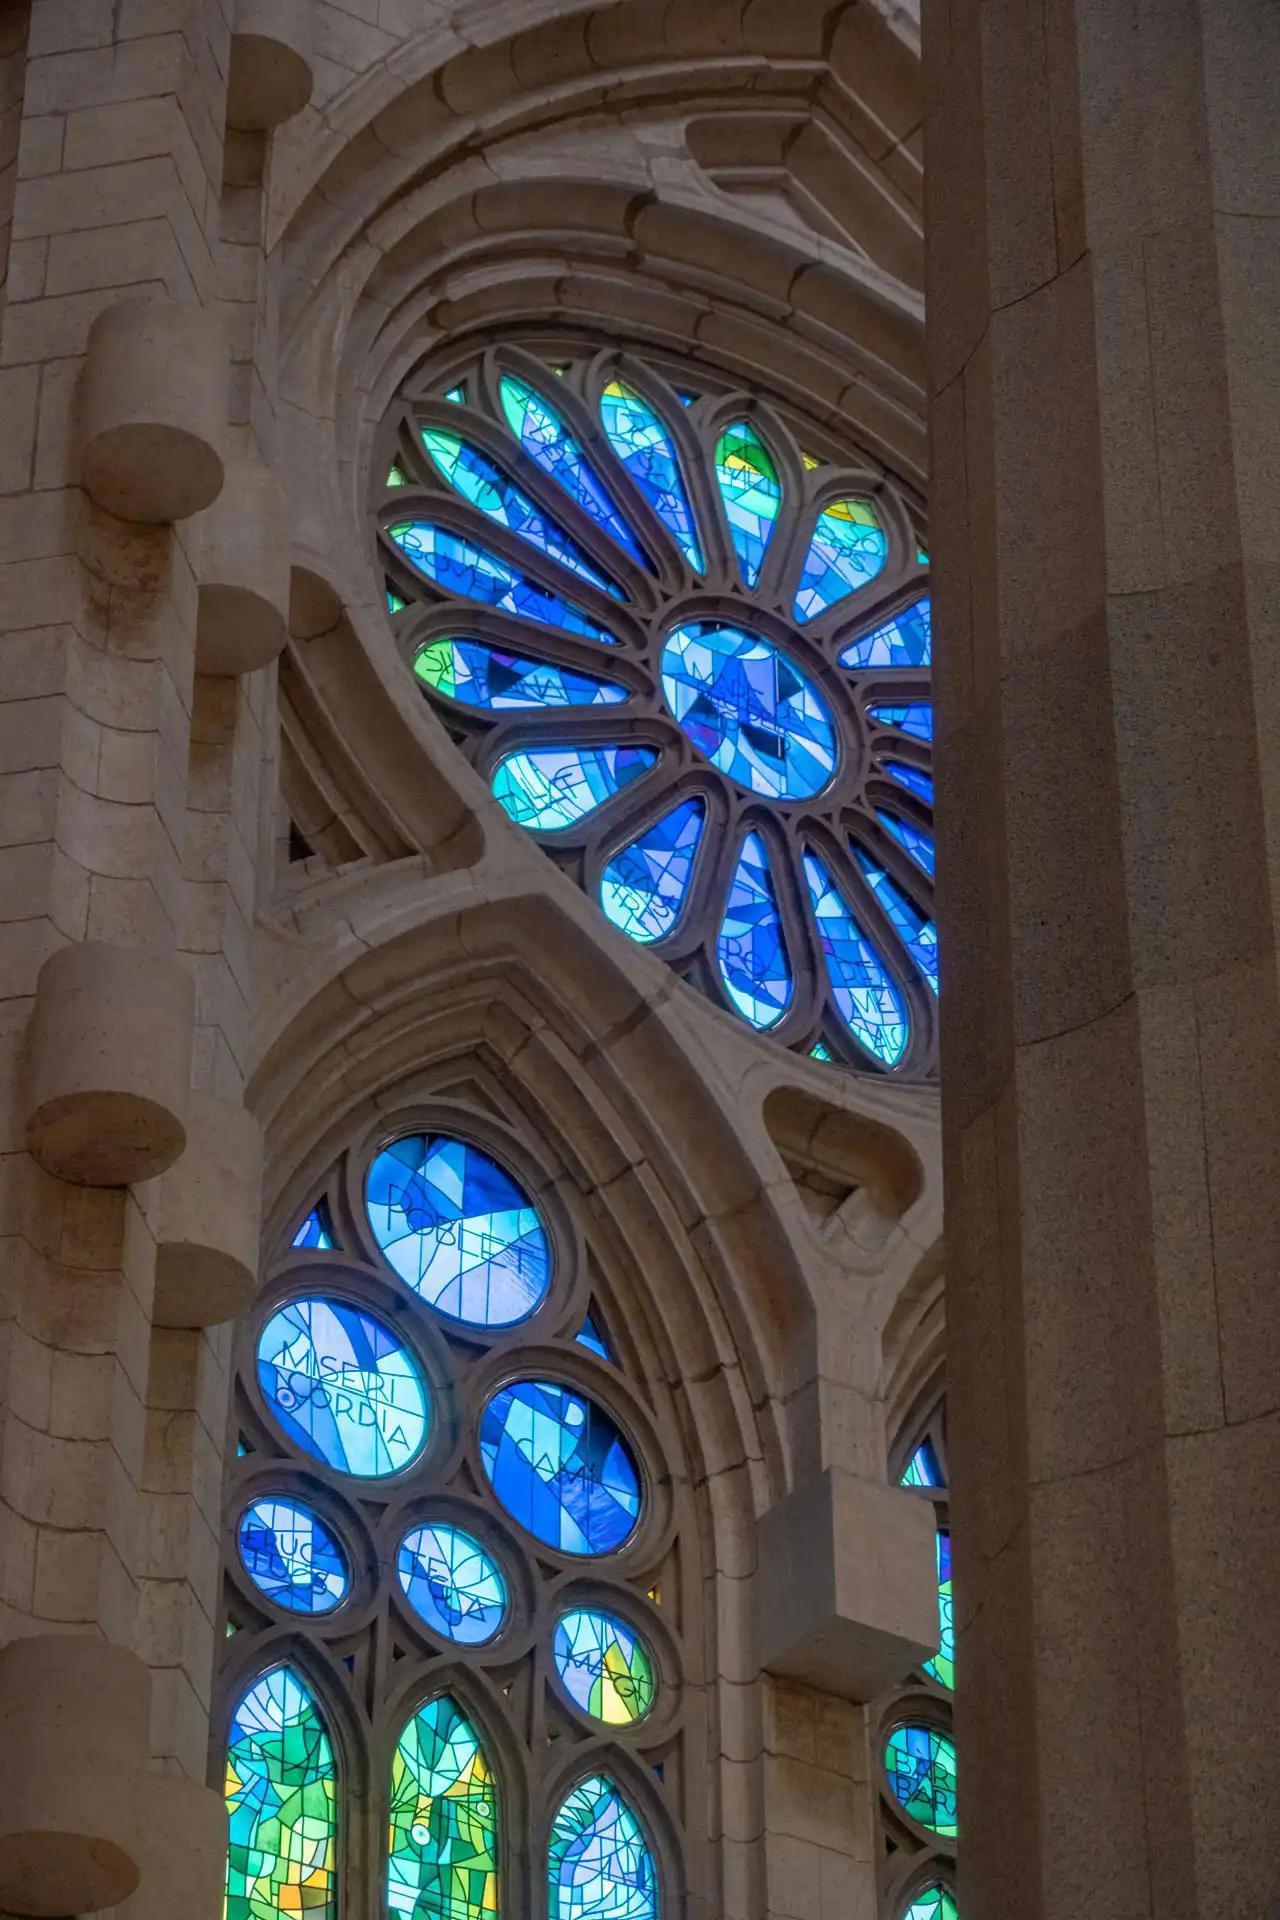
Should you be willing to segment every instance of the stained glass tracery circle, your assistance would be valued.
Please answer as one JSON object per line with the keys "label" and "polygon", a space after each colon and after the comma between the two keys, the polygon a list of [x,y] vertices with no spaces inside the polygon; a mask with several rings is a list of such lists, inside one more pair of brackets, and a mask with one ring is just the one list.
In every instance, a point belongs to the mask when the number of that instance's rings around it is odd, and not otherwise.
{"label": "stained glass tracery circle", "polygon": [[334,1611],[347,1597],[351,1584],[350,1570],[340,1542],[314,1509],[297,1499],[271,1496],[254,1499],[244,1510],[237,1529],[237,1544],[242,1564],[254,1584],[272,1603],[291,1612],[315,1616]]}
{"label": "stained glass tracery circle", "polygon": [[292,1300],[268,1318],[256,1346],[258,1379],[266,1403],[280,1428],[294,1444],[335,1470],[360,1478],[379,1478],[404,1471],[424,1449],[430,1432],[430,1402],[424,1378],[410,1354],[381,1319],[345,1302],[321,1295]]}
{"label": "stained glass tracery circle", "polygon": [[571,1698],[587,1714],[604,1725],[625,1726],[643,1718],[652,1708],[656,1692],[656,1678],[652,1656],[642,1636],[614,1613],[600,1608],[581,1607],[565,1611],[556,1623],[552,1652],[558,1674]]}
{"label": "stained glass tracery circle", "polygon": [[921,1724],[904,1724],[893,1728],[885,1744],[884,1765],[890,1788],[901,1806],[918,1824],[948,1839],[956,1836],[956,1748],[950,1737],[934,1727]]}
{"label": "stained glass tracery circle", "polygon": [[483,1645],[495,1637],[506,1622],[509,1604],[507,1583],[497,1561],[473,1535],[444,1521],[413,1526],[402,1538],[397,1551],[397,1577],[411,1608],[435,1631],[458,1644]]}
{"label": "stained glass tracery circle", "polygon": [[481,1417],[479,1443],[482,1466],[502,1506],[534,1537],[569,1554],[600,1555],[617,1551],[634,1531],[641,1511],[641,1480],[631,1449],[611,1416],[599,1404],[559,1382],[518,1379],[493,1393]]}
{"label": "stained glass tracery circle", "polygon": [[833,776],[838,756],[837,734],[830,710],[817,689],[785,654],[763,637],[732,625],[703,621],[678,625],[666,639],[660,661],[663,692],[678,724],[708,761],[749,791],[780,801],[806,798],[821,792]]}

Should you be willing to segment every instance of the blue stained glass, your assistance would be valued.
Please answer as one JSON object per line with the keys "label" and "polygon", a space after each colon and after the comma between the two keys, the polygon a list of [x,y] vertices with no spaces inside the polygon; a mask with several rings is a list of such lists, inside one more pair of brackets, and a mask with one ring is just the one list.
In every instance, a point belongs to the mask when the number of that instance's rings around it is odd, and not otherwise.
{"label": "blue stained glass", "polygon": [[405,522],[389,527],[388,534],[424,574],[449,594],[465,597],[537,621],[563,628],[611,646],[617,644],[613,637],[570,602],[548,590],[475,543],[444,528],[425,522]]}
{"label": "blue stained glass", "polygon": [[515,752],[504,757],[493,770],[492,789],[500,805],[515,823],[532,831],[553,832],[571,826],[604,804],[625,786],[649,770],[658,760],[655,750],[642,746],[548,747]]}
{"label": "blue stained glass", "polygon": [[627,691],[587,673],[518,655],[477,641],[446,637],[422,644],[414,655],[413,674],[432,691],[469,706],[496,711],[615,704],[625,701]]}
{"label": "blue stained glass", "polygon": [[763,440],[748,421],[740,421],[727,427],[720,437],[716,450],[716,474],[732,537],[746,586],[755,587],[781,506],[782,490],[776,466]]}
{"label": "blue stained glass", "polygon": [[659,1906],[656,1865],[636,1815],[612,1779],[596,1774],[577,1783],[560,1806],[552,1825],[549,1852],[549,1920],[658,1920]]}
{"label": "blue stained glass", "polygon": [[757,833],[746,834],[731,884],[726,909],[717,940],[717,956],[724,984],[734,1006],[751,1024],[764,1031],[779,1022],[792,998],[794,982],[765,845]]}
{"label": "blue stained glass", "polygon": [[410,1606],[436,1633],[458,1644],[481,1645],[493,1639],[504,1624],[508,1609],[507,1584],[495,1560],[473,1536],[451,1525],[437,1522],[413,1527],[402,1537],[397,1554],[397,1575]]}
{"label": "blue stained glass", "polygon": [[456,491],[489,517],[594,586],[620,598],[620,589],[603,575],[576,544],[513,483],[485,453],[456,434],[440,428],[423,427],[421,437],[434,462]]}
{"label": "blue stained glass", "polygon": [[906,1049],[909,1029],[906,1008],[899,992],[878,954],[836,889],[825,866],[815,855],[806,851],[803,863],[836,1005],[858,1041],[885,1067],[896,1066]]}
{"label": "blue stained glass", "polygon": [[931,608],[929,596],[924,596],[871,633],[849,644],[839,654],[839,663],[846,668],[918,668],[931,666]]}
{"label": "blue stained glass", "polygon": [[931,834],[882,810],[877,810],[877,817],[883,827],[904,849],[918,866],[932,879],[935,872],[935,847]]}
{"label": "blue stained glass", "polygon": [[890,920],[903,944],[935,995],[939,992],[939,972],[936,924],[921,912],[878,863],[859,846],[854,845],[852,851],[864,879]]}
{"label": "blue stained glass", "polygon": [[345,1556],[337,1540],[312,1508],[273,1495],[252,1501],[241,1517],[237,1535],[240,1558],[253,1583],[277,1606],[293,1612],[322,1616],[342,1604],[350,1589],[350,1577]]}
{"label": "blue stained glass", "polygon": [[545,398],[516,376],[504,375],[500,382],[500,397],[507,422],[525,452],[569,494],[576,504],[609,533],[635,560],[644,561],[630,528],[577,441]]}
{"label": "blue stained glass", "polygon": [[664,645],[661,664],[663,695],[683,731],[712,763],[750,791],[776,799],[805,798],[819,793],[832,779],[838,756],[837,735],[830,711],[815,687],[790,659],[768,641],[736,627],[712,622],[696,622],[675,628]]}
{"label": "blue stained glass", "polygon": [[292,1301],[272,1315],[260,1333],[257,1349],[258,1378],[266,1403],[287,1437],[299,1448],[338,1470],[362,1478],[377,1478],[402,1471],[421,1453],[430,1431],[429,1402],[424,1381],[407,1351],[380,1320],[341,1301],[313,1296]]}
{"label": "blue stained glass", "polygon": [[956,1748],[951,1738],[929,1726],[908,1724],[897,1727],[890,1735],[884,1751],[884,1765],[891,1789],[907,1813],[917,1822],[949,1839],[957,1836],[956,1801]]}
{"label": "blue stained glass", "polygon": [[941,1686],[954,1691],[955,1677],[955,1644],[950,1533],[940,1529],[937,1535],[937,1567],[939,1606],[939,1652],[924,1664],[924,1671]]}
{"label": "blue stained glass", "polygon": [[537,1211],[513,1178],[487,1154],[471,1143],[441,1135],[410,1134],[393,1142],[376,1155],[366,1177],[365,1200],[374,1237],[392,1268],[430,1307],[471,1325],[505,1327],[529,1316],[546,1296],[551,1280],[551,1250]]}
{"label": "blue stained glass", "polygon": [[869,717],[880,725],[894,728],[920,740],[931,742],[933,735],[933,704],[927,700],[901,704],[875,704],[868,708]]}
{"label": "blue stained glass", "polygon": [[916,1448],[900,1478],[900,1486],[914,1488],[944,1488],[946,1484],[935,1450],[931,1442],[926,1439]]}
{"label": "blue stained glass", "polygon": [[336,1244],[327,1206],[322,1200],[304,1219],[295,1233],[290,1246],[295,1249],[333,1250]]}
{"label": "blue stained glass", "polygon": [[487,1403],[480,1424],[480,1450],[483,1466],[503,1507],[533,1536],[565,1552],[598,1555],[615,1551],[630,1536],[640,1513],[641,1483],[631,1452],[611,1417],[602,1408],[564,1385],[544,1380],[519,1380],[500,1388]]}
{"label": "blue stained glass", "polygon": [[599,405],[606,434],[624,469],[677,542],[695,572],[702,573],[703,559],[675,447],[662,421],[646,400],[628,383],[616,377],[606,385]]}
{"label": "blue stained glass", "polygon": [[803,623],[818,616],[849,594],[866,585],[884,567],[889,545],[873,504],[868,500],[848,497],[831,502],[819,513],[803,567],[794,605],[795,618]]}
{"label": "blue stained glass", "polygon": [[619,851],[605,868],[600,882],[601,901],[607,917],[634,940],[643,943],[660,940],[671,933],[681,913],[706,816],[704,801],[695,798],[680,803]]}
{"label": "blue stained glass", "polygon": [[571,1609],[561,1614],[554,1633],[553,1654],[558,1674],[571,1698],[583,1711],[604,1724],[621,1726],[635,1722],[649,1712],[656,1694],[657,1682],[651,1653],[641,1636],[616,1614],[592,1607]]}
{"label": "blue stained glass", "polygon": [[906,762],[887,760],[882,764],[887,775],[932,806],[934,798],[934,790],[932,778],[928,773]]}
{"label": "blue stained glass", "polygon": [[609,1344],[591,1312],[584,1315],[582,1324],[575,1338],[576,1343],[582,1345],[606,1361],[613,1362],[614,1356]]}

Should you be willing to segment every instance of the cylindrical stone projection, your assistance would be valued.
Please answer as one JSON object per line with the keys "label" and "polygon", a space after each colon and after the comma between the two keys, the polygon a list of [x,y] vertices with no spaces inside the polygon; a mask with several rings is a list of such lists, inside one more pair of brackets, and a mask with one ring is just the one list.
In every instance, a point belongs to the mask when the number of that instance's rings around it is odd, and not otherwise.
{"label": "cylindrical stone projection", "polygon": [[257,1271],[262,1145],[261,1128],[244,1106],[200,1091],[191,1092],[186,1149],[175,1165],[165,1174],[160,1190],[154,1321],[157,1326],[190,1328],[215,1325],[243,1313],[253,1296]]}
{"label": "cylindrical stone projection", "polygon": [[224,489],[200,522],[199,599],[195,669],[202,674],[243,675],[266,665],[280,653],[286,639],[290,584],[288,509],[283,491],[268,467],[251,458],[234,458],[227,461]]}
{"label": "cylindrical stone projection", "polygon": [[153,523],[180,521],[213,504],[223,484],[229,373],[228,345],[221,321],[212,311],[172,301],[132,298],[101,311],[90,331],[80,395],[81,471],[84,485],[97,504],[122,519]]}
{"label": "cylindrical stone projection", "polygon": [[228,79],[227,122],[231,128],[265,132],[292,118],[310,102],[314,83],[312,59],[312,0],[237,0]]}
{"label": "cylindrical stone projection", "polygon": [[188,1920],[220,1920],[224,1900],[227,1846],[227,1810],[222,1796],[200,1783],[151,1774],[144,1781],[141,1812],[142,1836],[141,1882],[133,1894],[118,1910],[118,1920],[171,1920],[179,1912]]}

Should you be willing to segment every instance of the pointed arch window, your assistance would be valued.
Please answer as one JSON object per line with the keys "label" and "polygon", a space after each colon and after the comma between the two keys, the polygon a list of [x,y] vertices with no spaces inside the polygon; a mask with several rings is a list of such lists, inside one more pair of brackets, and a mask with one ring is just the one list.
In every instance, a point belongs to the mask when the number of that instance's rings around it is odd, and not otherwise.
{"label": "pointed arch window", "polygon": [[658,1920],[658,1886],[654,1856],[637,1815],[622,1790],[608,1776],[593,1774],[578,1782],[562,1802],[553,1820],[549,1850],[548,1905],[550,1920]]}
{"label": "pointed arch window", "polygon": [[399,1739],[392,1762],[387,1883],[387,1913],[408,1920],[500,1920],[498,1786],[479,1733],[451,1696],[441,1695],[427,1702],[411,1717]]}
{"label": "pointed arch window", "polygon": [[305,1913],[312,1920],[337,1920],[336,1877],[337,1799],[333,1749],[322,1713],[308,1685],[293,1666],[281,1663],[257,1677],[244,1692],[232,1714],[227,1744],[226,1795],[229,1820],[226,1920],[272,1920]]}

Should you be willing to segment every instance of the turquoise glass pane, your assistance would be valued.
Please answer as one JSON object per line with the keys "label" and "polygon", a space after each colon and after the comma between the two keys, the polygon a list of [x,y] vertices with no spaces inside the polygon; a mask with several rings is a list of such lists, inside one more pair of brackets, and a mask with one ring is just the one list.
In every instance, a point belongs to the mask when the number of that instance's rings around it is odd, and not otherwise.
{"label": "turquoise glass pane", "polygon": [[642,1638],[617,1615],[595,1608],[571,1609],[560,1616],[554,1633],[553,1654],[557,1671],[569,1695],[582,1710],[603,1724],[624,1727],[643,1717],[652,1706],[656,1691],[656,1678],[651,1655]]}
{"label": "turquoise glass pane", "polygon": [[479,1645],[492,1640],[504,1624],[508,1608],[507,1582],[495,1561],[475,1537],[452,1525],[438,1522],[414,1526],[402,1537],[397,1554],[397,1576],[410,1606],[434,1632],[458,1644]]}
{"label": "turquoise glass pane", "polygon": [[605,1775],[593,1775],[577,1783],[563,1802],[552,1824],[549,1852],[549,1920],[658,1920],[659,1907],[656,1864],[638,1819],[614,1782]]}
{"label": "turquoise glass pane", "polygon": [[290,1302],[271,1316],[258,1338],[257,1377],[269,1410],[291,1443],[337,1470],[365,1479],[401,1472],[424,1449],[430,1428],[428,1394],[419,1370],[403,1346],[378,1318],[334,1298],[307,1297]]}
{"label": "turquoise glass pane", "polygon": [[716,476],[745,585],[754,588],[759,578],[765,554],[781,507],[782,489],[775,463],[765,443],[749,422],[741,421],[730,425],[720,436],[716,450]]}
{"label": "turquoise glass pane", "polygon": [[388,612],[394,614],[404,609],[407,603],[404,599],[392,590],[388,590],[386,596]]}
{"label": "turquoise glass pane", "polygon": [[938,1882],[917,1894],[902,1915],[902,1920],[959,1920],[959,1908],[950,1891]]}
{"label": "turquoise glass pane", "polygon": [[923,914],[878,863],[855,844],[852,850],[860,871],[931,990],[937,995],[939,989],[938,943],[935,923]]}
{"label": "turquoise glass pane", "polygon": [[567,828],[590,814],[656,763],[657,753],[648,747],[546,747],[511,753],[499,762],[492,775],[492,790],[503,809],[515,823],[532,831],[552,832]]}
{"label": "turquoise glass pane", "polygon": [[725,988],[735,1008],[754,1026],[763,1031],[779,1022],[792,999],[794,981],[766,850],[759,835],[750,832],[744,838],[717,941],[717,958]]}
{"label": "turquoise glass pane", "polygon": [[929,596],[924,596],[880,627],[846,646],[839,655],[839,664],[849,668],[920,668],[931,666],[931,609]]}
{"label": "turquoise glass pane", "polygon": [[602,423],[616,455],[653,510],[674,537],[694,571],[701,573],[703,561],[690,505],[674,444],[658,415],[637,390],[616,376],[605,386],[600,403]]}
{"label": "turquoise glass pane", "polygon": [[575,1341],[608,1362],[614,1362],[614,1354],[604,1334],[592,1313],[588,1312],[584,1317],[581,1327],[575,1337]]}
{"label": "turquoise glass pane", "polygon": [[292,1667],[280,1665],[259,1677],[240,1700],[229,1727],[225,1792],[229,1821],[225,1920],[329,1920],[335,1920],[337,1909],[335,1859],[337,1827],[334,1756],[331,1742],[312,1695]]}
{"label": "turquoise glass pane", "polygon": [[796,619],[803,622],[813,619],[874,578],[885,565],[889,544],[874,507],[869,500],[850,497],[829,503],[818,516],[793,605]]}
{"label": "turquoise glass pane", "polygon": [[477,709],[499,711],[540,708],[618,704],[627,698],[626,691],[593,675],[508,652],[502,648],[467,639],[445,637],[420,645],[413,660],[414,675],[431,691]]}
{"label": "turquoise glass pane", "polygon": [[934,1447],[930,1441],[925,1440],[915,1450],[901,1476],[899,1484],[904,1487],[917,1488],[944,1488],[946,1484]]}
{"label": "turquoise glass pane", "polygon": [[934,797],[933,781],[930,775],[917,767],[904,762],[886,760],[882,765],[887,775],[932,806]]}
{"label": "turquoise glass pane", "polygon": [[834,1057],[824,1043],[818,1041],[810,1050],[810,1057],[826,1063],[834,1063]]}
{"label": "turquoise glass pane", "polygon": [[405,1727],[392,1761],[387,1889],[387,1913],[403,1920],[499,1920],[499,1805],[497,1784],[478,1734],[452,1698],[441,1696],[424,1705]]}
{"label": "turquoise glass pane", "polygon": [[938,1654],[925,1663],[923,1670],[941,1686],[949,1690],[954,1690],[954,1670],[955,1648],[950,1534],[940,1529],[937,1536],[937,1563],[940,1627],[940,1645]]}
{"label": "turquoise glass pane", "polygon": [[896,729],[920,740],[931,742],[933,737],[933,709],[930,701],[918,701],[901,704],[875,704],[868,708],[869,717],[879,725]]}
{"label": "turquoise glass pane", "polygon": [[899,991],[872,944],[837,891],[823,862],[810,852],[805,854],[803,863],[835,1003],[857,1040],[885,1067],[895,1066],[906,1050],[909,1032],[907,1011]]}
{"label": "turquoise glass pane", "polygon": [[291,1246],[296,1249],[333,1250],[336,1244],[327,1207],[322,1201],[303,1220],[292,1239]]}
{"label": "turquoise glass pane", "polygon": [[661,664],[663,694],[682,730],[706,758],[748,790],[777,800],[811,797],[829,785],[838,759],[838,742],[832,714],[816,688],[787,655],[760,636],[716,622],[695,622],[675,628],[664,645]]}
{"label": "turquoise glass pane", "polygon": [[644,559],[629,527],[596,470],[558,414],[541,395],[517,376],[504,375],[500,382],[500,397],[507,422],[526,454],[567,492],[574,502],[613,537],[637,561]]}
{"label": "turquoise glass pane", "polygon": [[426,449],[445,478],[461,496],[496,522],[598,588],[621,598],[619,588],[604,576],[586,555],[485,453],[456,434],[441,428],[423,427],[422,438]]}
{"label": "turquoise glass pane", "polygon": [[480,1454],[487,1475],[503,1507],[533,1536],[568,1553],[600,1555],[616,1550],[633,1531],[641,1509],[640,1479],[632,1453],[613,1420],[600,1406],[565,1386],[545,1380],[520,1380],[499,1388],[486,1405],[480,1425]]}
{"label": "turquoise glass pane", "polygon": [[458,384],[445,391],[442,397],[445,401],[455,404],[465,404],[466,400],[465,384]]}
{"label": "turquoise glass pane", "polygon": [[475,1145],[449,1136],[412,1134],[390,1143],[374,1159],[366,1176],[365,1201],[374,1238],[394,1271],[427,1305],[467,1324],[488,1327],[509,1326],[533,1313],[545,1297],[551,1282],[551,1251],[541,1220],[529,1197],[500,1165]]}
{"label": "turquoise glass pane", "polygon": [[908,821],[900,819],[882,810],[877,810],[877,817],[884,829],[900,844],[913,860],[930,878],[935,876],[935,849],[932,835]]}
{"label": "turquoise glass pane", "polygon": [[601,903],[608,918],[633,939],[642,943],[661,940],[671,933],[681,913],[706,815],[705,804],[695,797],[679,804],[618,852],[605,868],[600,882]]}
{"label": "turquoise glass pane", "polygon": [[404,522],[388,528],[388,534],[424,574],[448,594],[471,599],[532,620],[559,627],[611,646],[617,644],[613,637],[570,602],[525,576],[487,549],[444,528],[425,522]]}
{"label": "turquoise glass pane", "polygon": [[891,1790],[909,1816],[925,1827],[949,1839],[956,1836],[956,1750],[951,1739],[936,1729],[922,1725],[906,1725],[894,1729],[885,1746],[884,1765]]}
{"label": "turquoise glass pane", "polygon": [[324,1615],[342,1604],[350,1589],[350,1576],[344,1552],[332,1533],[312,1507],[274,1495],[253,1500],[243,1513],[236,1533],[240,1558],[251,1580],[272,1603],[288,1611],[310,1615]]}

